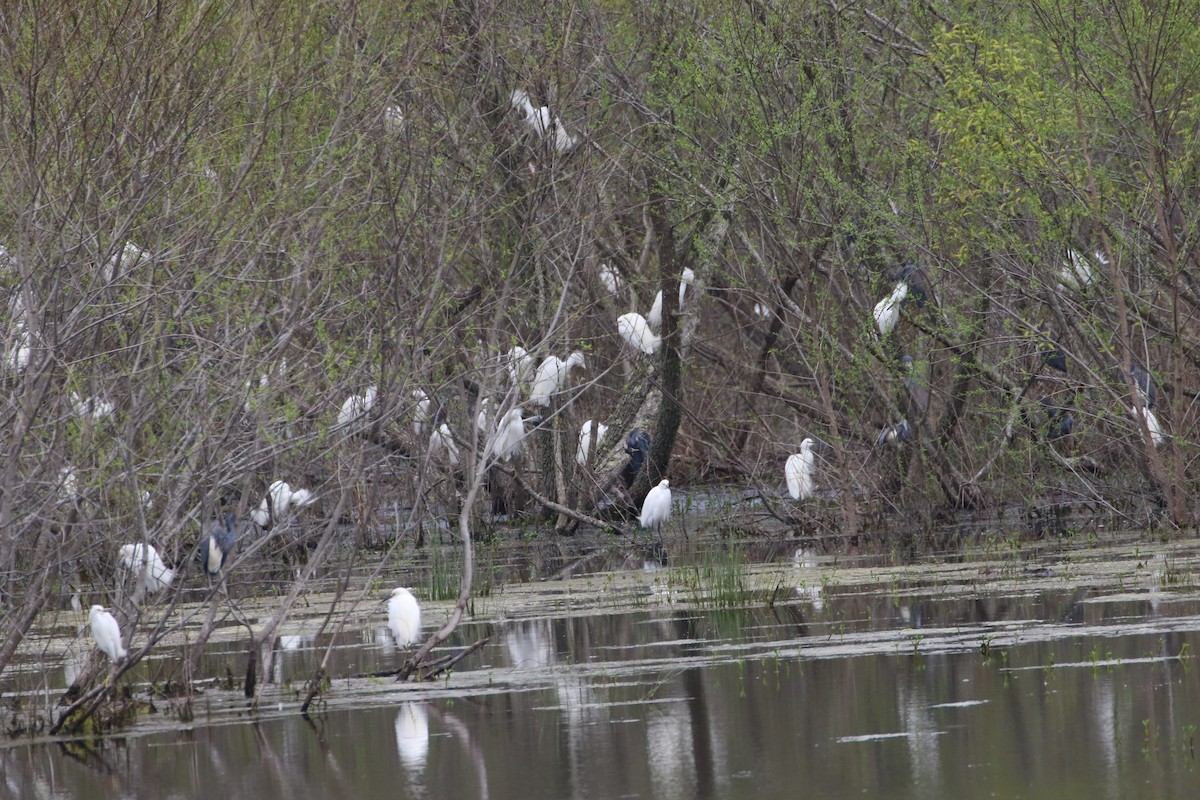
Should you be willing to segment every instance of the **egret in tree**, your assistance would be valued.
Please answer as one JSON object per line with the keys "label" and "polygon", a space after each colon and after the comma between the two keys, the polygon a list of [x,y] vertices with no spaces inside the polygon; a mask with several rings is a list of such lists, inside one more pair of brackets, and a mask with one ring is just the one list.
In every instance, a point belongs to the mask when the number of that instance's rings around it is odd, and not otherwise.
{"label": "egret in tree", "polygon": [[874,307],[873,314],[881,336],[886,336],[892,332],[899,321],[902,304],[909,292],[909,285],[902,281],[897,283],[891,294],[879,301]]}
{"label": "egret in tree", "polygon": [[901,421],[883,429],[878,436],[876,442],[876,446],[891,445],[899,446],[911,440],[911,430],[906,418]]}
{"label": "egret in tree", "polygon": [[615,295],[624,289],[624,282],[620,275],[614,268],[610,267],[607,263],[602,263],[599,268],[599,276],[602,284],[610,295]]}
{"label": "egret in tree", "polygon": [[93,639],[97,648],[104,652],[114,663],[126,658],[127,652],[122,644],[119,626],[115,618],[100,605],[92,605],[89,612],[89,620]]}
{"label": "egret in tree", "polygon": [[397,134],[403,131],[405,123],[405,116],[402,108],[397,105],[390,105],[385,107],[383,115],[384,126],[390,133]]}
{"label": "egret in tree", "polygon": [[1154,412],[1148,406],[1135,407],[1128,409],[1135,420],[1143,419],[1151,437],[1151,442],[1155,448],[1165,442],[1165,437],[1158,419]]}
{"label": "egret in tree", "polygon": [[70,397],[75,415],[81,419],[86,419],[96,422],[112,416],[114,409],[114,404],[97,397],[90,397],[84,398],[74,391],[70,393]]}
{"label": "egret in tree", "polygon": [[505,360],[508,373],[513,384],[519,387],[527,387],[533,378],[534,368],[533,359],[524,348],[515,345],[506,355]]}
{"label": "egret in tree", "polygon": [[475,423],[477,432],[482,435],[486,435],[486,433],[489,428],[489,398],[483,397],[478,400],[477,407],[476,419]]}
{"label": "egret in tree", "polygon": [[113,254],[105,263],[100,271],[102,279],[106,282],[111,282],[120,276],[126,273],[140,263],[150,259],[150,253],[131,241],[127,241],[121,250]]}
{"label": "egret in tree", "polygon": [[814,440],[806,437],[801,443],[800,453],[789,456],[785,465],[785,477],[789,492],[792,498],[798,500],[806,500],[814,494],[814,479],[815,463],[813,451]]}
{"label": "egret in tree", "polygon": [[281,480],[276,480],[270,486],[267,494],[258,507],[250,512],[251,519],[264,530],[269,530],[276,521],[282,518],[292,508],[298,509],[311,505],[316,499],[310,491],[305,489],[294,489],[287,483]]}
{"label": "egret in tree", "polygon": [[586,466],[591,448],[591,444],[594,431],[597,448],[604,439],[608,429],[607,425],[596,423],[589,419],[583,425],[580,432],[576,457],[577,463],[581,466]]}
{"label": "egret in tree", "polygon": [[1149,409],[1154,409],[1157,399],[1157,391],[1152,378],[1149,372],[1136,363],[1131,365],[1130,371],[1135,387],[1139,393],[1142,405]]}
{"label": "egret in tree", "polygon": [[412,426],[417,438],[424,435],[426,422],[429,420],[432,401],[424,391],[418,388],[412,391],[412,395],[416,403]]}
{"label": "egret in tree", "polygon": [[[661,327],[663,297],[661,290],[657,293],[647,318],[649,325],[656,329]],[[684,268],[679,286],[678,308],[681,312],[684,307],[687,287],[694,284],[694,271],[689,268]]]}
{"label": "egret in tree", "polygon": [[521,444],[527,434],[526,423],[536,424],[542,420],[537,416],[526,419],[522,407],[513,407],[503,416],[498,426],[496,438],[493,444],[492,451],[497,460],[509,461],[519,452]]}
{"label": "egret in tree", "polygon": [[337,423],[338,427],[345,427],[357,422],[373,410],[377,394],[377,387],[371,386],[361,395],[353,395],[344,402],[338,416]]}
{"label": "egret in tree", "polygon": [[418,602],[412,593],[406,588],[395,588],[392,592],[388,604],[388,626],[398,648],[406,648],[412,644],[419,638],[421,629],[421,612]]}
{"label": "egret in tree", "polygon": [[768,304],[756,302],[754,305],[754,314],[761,320],[767,320],[771,318],[772,314],[772,311]]}
{"label": "egret in tree", "polygon": [[[1059,289],[1080,292],[1085,290],[1096,281],[1097,276],[1090,259],[1073,249],[1068,249],[1068,259],[1064,262],[1059,274]],[[1101,251],[1097,250],[1093,253],[1094,262],[1101,266],[1107,266],[1108,260]]]}
{"label": "egret in tree", "polygon": [[124,544],[119,551],[120,562],[125,568],[138,574],[148,592],[157,593],[169,587],[173,581],[174,571],[167,567],[154,547],[148,544]]}
{"label": "egret in tree", "polygon": [[549,135],[553,135],[555,148],[559,154],[569,152],[577,145],[577,139],[568,133],[560,117],[552,115],[550,110],[547,106],[535,107],[526,92],[520,88],[512,92],[511,101],[513,106],[521,116],[523,121],[539,139],[544,139]]}
{"label": "egret in tree", "polygon": [[451,465],[456,466],[460,465],[460,457],[458,448],[454,441],[452,433],[447,424],[443,422],[434,429],[430,437],[430,451],[432,455],[437,456],[445,453]]}
{"label": "egret in tree", "polygon": [[644,500],[638,524],[644,529],[654,528],[659,534],[661,539],[661,525],[668,520],[671,512],[671,493],[668,480],[664,479],[649,491]]}
{"label": "egret in tree", "polygon": [[565,361],[555,356],[549,356],[539,365],[530,396],[530,402],[538,406],[549,406],[550,397],[563,389],[572,369],[576,367],[586,368],[584,357],[581,352],[575,351]]}
{"label": "egret in tree", "polygon": [[651,330],[645,318],[633,311],[619,316],[617,320],[618,332],[627,344],[632,348],[648,355],[654,354],[661,345],[661,338]]}
{"label": "egret in tree", "polygon": [[651,444],[651,437],[643,429],[632,429],[626,438],[624,450],[631,460],[626,464],[622,471],[622,479],[627,489],[631,487],[649,455]]}
{"label": "egret in tree", "polygon": [[207,573],[211,576],[215,577],[219,575],[231,552],[236,545],[237,537],[237,528],[234,515],[226,512],[221,519],[211,521],[206,534],[201,542],[200,555]]}

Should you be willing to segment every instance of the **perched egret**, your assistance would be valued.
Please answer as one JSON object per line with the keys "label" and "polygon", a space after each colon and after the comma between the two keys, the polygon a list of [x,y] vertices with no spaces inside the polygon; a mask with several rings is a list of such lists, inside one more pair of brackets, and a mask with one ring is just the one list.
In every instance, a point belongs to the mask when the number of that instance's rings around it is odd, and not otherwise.
{"label": "perched egret", "polygon": [[660,528],[662,524],[668,520],[671,510],[671,493],[668,480],[663,479],[660,483],[649,491],[644,500],[639,520],[639,524],[643,529]]}
{"label": "perched egret", "polygon": [[418,438],[424,435],[426,423],[429,419],[432,402],[428,395],[420,388],[412,390],[412,395],[416,403],[413,417],[412,428]]}
{"label": "perched egret", "polygon": [[609,294],[615,295],[624,289],[624,282],[620,275],[615,269],[605,263],[600,265],[599,270],[599,275],[601,282]]}
{"label": "perched egret", "polygon": [[[1156,415],[1149,407],[1143,406],[1140,410],[1144,416],[1146,426],[1151,436],[1152,445],[1156,447],[1162,444],[1166,439]],[[1139,408],[1133,407],[1129,409],[1135,420],[1139,420]]]}
{"label": "perched egret", "polygon": [[618,332],[627,344],[634,349],[649,355],[655,353],[661,345],[662,340],[658,335],[652,332],[645,318],[636,312],[631,312],[619,316],[617,320]]}
{"label": "perched egret", "polygon": [[88,419],[92,421],[98,421],[112,416],[114,409],[113,403],[97,397],[82,398],[78,393],[73,391],[70,396],[75,415],[82,419]]}
{"label": "perched egret", "polygon": [[390,105],[385,107],[383,114],[383,121],[385,129],[392,133],[398,133],[402,132],[405,124],[405,116],[402,108],[397,105]]}
{"label": "perched egret", "polygon": [[338,414],[337,423],[338,427],[345,427],[360,421],[362,417],[370,413],[374,407],[377,394],[377,387],[371,386],[361,395],[353,395],[344,402]]}
{"label": "perched egret", "polygon": [[33,348],[30,335],[25,321],[21,319],[15,322],[15,332],[12,338],[12,346],[5,361],[8,368],[14,372],[22,372],[30,363],[33,353]]}
{"label": "perched egret", "polygon": [[312,504],[316,499],[311,492],[305,489],[299,489],[293,490],[289,484],[281,480],[276,480],[270,486],[267,494],[258,507],[250,512],[251,519],[264,530],[270,529],[274,522],[284,517],[290,508],[302,508]]}
{"label": "perched egret", "polygon": [[99,271],[104,282],[111,282],[122,275],[126,273],[139,263],[150,258],[150,253],[146,251],[131,241],[127,241],[121,250],[113,254]]}
{"label": "perched egret", "polygon": [[122,646],[120,629],[116,619],[100,605],[92,605],[89,612],[89,619],[93,639],[97,647],[109,657],[111,661],[116,662],[126,658],[127,650]]}
{"label": "perched egret", "polygon": [[626,454],[630,456],[630,460],[622,470],[622,479],[627,489],[631,487],[649,455],[651,444],[651,437],[642,429],[632,429],[626,438],[624,450]]}
{"label": "perched egret", "polygon": [[1132,364],[1130,370],[1131,375],[1135,386],[1140,395],[1141,404],[1151,410],[1155,407],[1157,399],[1157,391],[1152,378],[1148,371],[1137,364]]}
{"label": "perched egret", "polygon": [[608,429],[607,425],[596,423],[589,419],[583,425],[580,432],[576,457],[577,463],[582,466],[586,466],[591,448],[591,444],[593,440],[593,428],[595,433],[597,448],[604,439]]}
{"label": "perched egret", "polygon": [[550,110],[547,106],[535,107],[526,92],[520,88],[512,91],[511,100],[513,106],[521,116],[523,121],[539,139],[543,139],[552,133],[554,137],[554,146],[558,153],[570,152],[579,141],[568,133],[560,117],[552,115]]}
{"label": "perched egret", "polygon": [[876,440],[876,446],[881,446],[889,444],[898,446],[911,440],[911,430],[906,418],[901,421],[885,428],[881,431]]}
{"label": "perched egret", "polygon": [[[1090,259],[1075,250],[1071,249],[1068,252],[1068,260],[1064,262],[1060,270],[1058,278],[1060,290],[1083,291],[1096,281],[1097,276]],[[1096,265],[1107,266],[1108,260],[1098,249],[1093,255]]]}
{"label": "perched egret", "polygon": [[483,397],[478,400],[477,406],[476,421],[475,420],[476,429],[479,433],[485,435],[489,427],[489,398]]}
{"label": "perched egret", "polygon": [[814,494],[814,455],[812,450],[814,442],[813,438],[805,438],[801,444],[800,453],[789,456],[785,466],[785,476],[789,492],[792,498],[798,500],[806,500]]}
{"label": "perched egret", "polygon": [[397,588],[392,591],[388,604],[388,625],[397,646],[401,648],[406,648],[416,641],[420,635],[421,627],[421,614],[418,602],[411,592],[405,588]]}
{"label": "perched egret", "polygon": [[211,521],[207,532],[201,543],[200,556],[204,564],[205,571],[211,576],[217,576],[221,571],[228,557],[236,545],[237,533],[235,519],[233,513],[225,513],[221,519]]}
{"label": "perched egret", "polygon": [[447,424],[443,422],[434,428],[430,436],[429,450],[432,456],[439,456],[445,453],[451,465],[456,466],[460,465],[460,456],[458,448],[454,441],[451,431]]}
{"label": "perched egret", "polygon": [[887,336],[896,326],[900,317],[901,306],[909,291],[909,285],[903,281],[897,283],[889,296],[881,300],[875,305],[873,314],[881,336]]}
{"label": "perched egret", "polygon": [[148,592],[159,592],[169,587],[173,581],[174,571],[167,567],[156,550],[152,545],[139,543],[122,545],[118,553],[122,564],[128,570],[138,572]]}
{"label": "perched egret", "polygon": [[773,312],[768,304],[756,302],[754,305],[754,314],[761,320],[767,320],[771,318]]}
{"label": "perched egret", "polygon": [[57,479],[58,485],[58,494],[61,501],[68,502],[73,502],[80,499],[79,482],[76,469],[69,465],[64,467],[59,471]]}
{"label": "perched egret", "polygon": [[568,133],[560,117],[555,116],[554,121],[555,145],[556,151],[561,154],[567,153],[574,149],[578,143],[578,138]]}
{"label": "perched egret", "polygon": [[536,425],[542,418],[536,417],[524,418],[522,407],[514,407],[505,414],[498,425],[496,438],[493,444],[492,452],[498,460],[510,461],[519,451],[522,442],[527,434],[526,424],[531,422]]}
{"label": "perched egret", "polygon": [[533,359],[523,347],[515,346],[506,354],[505,361],[507,369],[511,382],[519,387],[528,386],[533,377],[534,370]]}
{"label": "perched egret", "polygon": [[543,406],[549,406],[550,397],[563,389],[573,367],[587,368],[582,352],[575,351],[565,361],[555,356],[550,356],[545,359],[538,368],[530,394],[530,400],[534,405]]}
{"label": "perched egret", "polygon": [[[647,317],[647,321],[651,327],[657,329],[661,327],[663,299],[661,289],[657,294]],[[683,311],[687,287],[694,283],[694,271],[689,268],[685,268],[682,273],[679,288],[679,310]]]}

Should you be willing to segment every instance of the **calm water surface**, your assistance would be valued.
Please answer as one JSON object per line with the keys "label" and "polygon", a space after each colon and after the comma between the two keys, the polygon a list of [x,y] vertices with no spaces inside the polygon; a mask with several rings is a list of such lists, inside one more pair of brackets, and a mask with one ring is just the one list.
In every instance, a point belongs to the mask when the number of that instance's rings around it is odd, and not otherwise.
{"label": "calm water surface", "polygon": [[[1189,581],[1165,588],[1150,575],[1100,587],[1054,574],[1013,572],[1000,588],[935,580],[838,583],[820,580],[834,566],[804,558],[767,576],[777,589],[726,609],[714,602],[682,605],[667,570],[642,573],[639,604],[621,611],[575,607],[563,586],[547,586],[543,603],[518,604],[462,628],[458,644],[491,633],[491,642],[447,680],[424,686],[399,686],[385,679],[335,679],[322,709],[306,719],[297,713],[295,695],[330,641],[294,632],[281,642],[277,680],[255,713],[246,711],[238,693],[210,686],[185,731],[166,703],[125,735],[71,745],[15,739],[0,749],[0,796],[19,798],[113,797],[308,798],[355,797],[506,798],[847,798],[1194,798],[1200,796],[1196,735],[1200,722],[1200,597]],[[390,668],[398,659],[381,620],[338,639],[330,672],[342,676]],[[216,675],[245,668],[236,645],[214,645],[203,668]],[[1179,560],[1174,574],[1194,577]]]}

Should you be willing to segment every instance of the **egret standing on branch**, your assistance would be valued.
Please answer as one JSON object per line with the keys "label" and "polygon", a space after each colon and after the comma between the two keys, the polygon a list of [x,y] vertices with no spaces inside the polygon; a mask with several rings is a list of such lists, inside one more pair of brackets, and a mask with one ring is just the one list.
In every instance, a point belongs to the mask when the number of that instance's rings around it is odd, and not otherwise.
{"label": "egret standing on branch", "polygon": [[146,590],[153,593],[161,591],[169,587],[173,581],[174,571],[167,567],[154,547],[148,544],[137,543],[123,545],[118,552],[122,565],[127,569],[138,573],[145,586]]}
{"label": "egret standing on branch", "polygon": [[536,416],[526,419],[522,408],[518,406],[511,409],[505,414],[498,425],[496,438],[492,447],[492,452],[498,460],[510,461],[519,451],[522,443],[527,434],[526,427],[527,422],[537,423],[541,421],[540,417]]}
{"label": "egret standing on branch", "polygon": [[[648,324],[656,329],[661,327],[663,297],[661,289],[657,294],[647,317]],[[679,298],[678,311],[683,312],[687,287],[694,283],[695,276],[694,271],[689,268],[684,268],[679,286]]]}
{"label": "egret standing on branch", "polygon": [[298,509],[313,504],[316,499],[309,490],[301,489],[293,490],[289,484],[281,480],[276,480],[270,486],[267,494],[256,509],[250,512],[251,519],[263,529],[268,530],[277,520],[282,518],[293,507]]}
{"label": "egret standing on branch", "polygon": [[800,453],[789,456],[785,465],[785,477],[789,492],[792,498],[798,500],[806,500],[814,494],[814,455],[812,450],[814,442],[813,438],[805,438],[801,444]]}
{"label": "egret standing on branch", "polygon": [[581,466],[586,466],[591,448],[591,443],[593,439],[593,428],[595,428],[595,439],[597,448],[603,440],[608,430],[608,425],[595,423],[590,419],[583,424],[580,432],[576,457],[577,463]]}
{"label": "egret standing on branch", "polygon": [[125,658],[128,652],[122,645],[120,629],[116,619],[100,605],[92,605],[89,612],[89,620],[93,639],[97,647],[109,657],[114,663]]}
{"label": "egret standing on branch", "polygon": [[539,367],[531,391],[530,400],[534,405],[543,406],[548,406],[550,402],[550,397],[563,389],[572,369],[576,367],[586,368],[584,357],[581,352],[575,351],[565,361],[555,356],[548,356]]}
{"label": "egret standing on branch", "polygon": [[632,348],[648,355],[654,354],[661,345],[662,339],[651,330],[645,318],[633,311],[619,316],[617,320],[618,332],[627,344]]}

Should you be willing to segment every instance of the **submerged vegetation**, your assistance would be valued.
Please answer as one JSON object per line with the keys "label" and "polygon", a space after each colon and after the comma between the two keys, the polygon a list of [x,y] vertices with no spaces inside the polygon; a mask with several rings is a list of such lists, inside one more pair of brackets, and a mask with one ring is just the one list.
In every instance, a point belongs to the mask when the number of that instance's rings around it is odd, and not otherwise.
{"label": "submerged vegetation", "polygon": [[[457,540],[455,557],[434,548],[420,594],[455,603],[449,621],[407,659],[407,677],[499,581],[474,548],[527,539],[531,566],[548,560],[532,542],[589,526],[626,542],[649,489],[669,477],[677,511],[703,483],[749,486],[713,523],[724,536],[797,537],[838,547],[872,539],[897,555],[954,544],[962,514],[999,516],[1012,537],[1157,526],[1168,536],[1195,525],[1200,372],[1199,4],[1064,7],[1040,0],[1004,4],[570,3],[390,3],[379,0],[207,4],[126,0],[83,11],[69,4],[0,10],[0,605],[0,674],[42,615],[76,604],[111,607],[130,651],[111,668],[97,656],[78,674],[63,721],[81,724],[126,671],[171,641],[184,685],[234,598],[272,596],[261,618],[241,620],[249,638],[245,693],[268,681],[280,631],[317,579],[336,587],[321,629],[333,633],[391,589],[378,583],[429,541]],[[751,588],[735,545],[730,556],[673,578],[717,608],[772,601],[773,586]],[[588,453],[575,453],[583,420],[600,422]]]}

